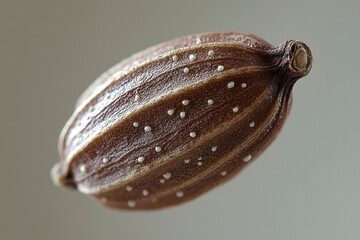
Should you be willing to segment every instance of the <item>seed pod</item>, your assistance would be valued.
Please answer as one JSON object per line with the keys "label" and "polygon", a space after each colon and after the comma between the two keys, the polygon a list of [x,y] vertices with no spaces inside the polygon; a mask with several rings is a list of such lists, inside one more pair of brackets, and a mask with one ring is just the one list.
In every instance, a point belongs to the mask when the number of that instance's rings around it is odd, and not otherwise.
{"label": "seed pod", "polygon": [[207,33],[180,38],[156,46],[135,55],[115,66],[98,78],[80,97],[75,111],[60,135],[59,148],[61,162],[55,165],[52,171],[52,178],[57,185],[78,189],[80,192],[96,196],[104,205],[124,209],[157,209],[184,202],[196,197],[230,178],[262,152],[276,136],[282,126],[290,108],[292,87],[298,79],[308,74],[311,68],[312,60],[310,49],[302,42],[290,40],[276,47],[250,34],[232,33]]}

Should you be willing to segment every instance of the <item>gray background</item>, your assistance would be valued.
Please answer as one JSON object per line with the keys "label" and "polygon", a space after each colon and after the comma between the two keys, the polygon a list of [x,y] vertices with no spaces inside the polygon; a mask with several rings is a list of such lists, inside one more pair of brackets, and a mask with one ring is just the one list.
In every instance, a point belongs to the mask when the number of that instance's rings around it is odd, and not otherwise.
{"label": "gray background", "polygon": [[[278,240],[301,239],[360,239],[360,145],[359,68],[360,18],[358,1],[186,1],[39,1],[0,1],[0,63],[1,81],[0,154],[1,160],[0,239],[257,239]],[[183,35],[208,31],[235,31],[252,32],[277,45],[288,39],[304,40],[313,50],[314,61],[311,73],[295,85],[293,110],[278,138],[267,151],[240,174],[227,183],[192,202],[173,208],[160,211],[135,213],[110,210],[102,207],[92,199],[79,193],[61,190],[53,186],[49,176],[50,168],[59,160],[56,147],[59,132],[72,112],[77,97],[97,76],[122,59],[149,46]]]}

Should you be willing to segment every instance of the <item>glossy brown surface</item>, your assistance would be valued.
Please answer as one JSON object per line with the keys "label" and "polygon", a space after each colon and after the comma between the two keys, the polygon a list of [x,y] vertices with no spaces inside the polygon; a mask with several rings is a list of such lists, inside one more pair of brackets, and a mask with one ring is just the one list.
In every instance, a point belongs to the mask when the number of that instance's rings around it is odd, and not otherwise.
{"label": "glossy brown surface", "polygon": [[54,167],[52,174],[55,184],[77,189],[85,194],[92,194],[108,206],[125,209],[155,209],[181,203],[194,198],[230,178],[261,153],[277,134],[284,122],[290,107],[292,86],[297,80],[307,74],[311,68],[312,58],[309,48],[302,42],[290,40],[277,47],[273,47],[264,41],[252,35],[237,33],[210,33],[189,36],[164,43],[139,53],[125,60],[102,75],[80,97],[75,111],[61,133],[59,144],[61,162]]}

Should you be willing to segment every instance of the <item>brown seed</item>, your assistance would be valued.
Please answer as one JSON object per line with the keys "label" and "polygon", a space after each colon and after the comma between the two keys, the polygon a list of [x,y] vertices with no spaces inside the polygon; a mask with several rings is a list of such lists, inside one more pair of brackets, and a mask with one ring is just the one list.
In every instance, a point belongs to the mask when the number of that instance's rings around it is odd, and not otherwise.
{"label": "brown seed", "polygon": [[99,77],[82,95],[78,101],[76,109],[61,133],[59,143],[60,163],[56,164],[52,171],[52,177],[55,183],[61,186],[78,189],[82,193],[90,194],[101,200],[103,204],[111,207],[125,209],[157,209],[185,202],[198,196],[230,178],[255,158],[275,137],[282,126],[290,108],[292,87],[298,79],[308,74],[311,68],[312,60],[310,49],[300,41],[289,40],[277,47],[272,46],[263,40],[250,34],[232,33],[208,33],[184,37],[160,44],[126,59]]}

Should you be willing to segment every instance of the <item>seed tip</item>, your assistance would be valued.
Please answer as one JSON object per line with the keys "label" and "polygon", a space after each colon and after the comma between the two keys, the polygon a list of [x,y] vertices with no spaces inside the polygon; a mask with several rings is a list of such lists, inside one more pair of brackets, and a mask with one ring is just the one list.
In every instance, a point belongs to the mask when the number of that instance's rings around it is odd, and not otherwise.
{"label": "seed tip", "polygon": [[195,61],[196,59],[196,55],[192,54],[189,55],[189,60],[191,61]]}
{"label": "seed tip", "polygon": [[242,159],[244,160],[242,161],[246,162],[250,161],[252,157],[251,155],[248,155]]}
{"label": "seed tip", "polygon": [[130,208],[134,208],[136,206],[136,202],[135,201],[129,200],[128,203],[128,205]]}
{"label": "seed tip", "polygon": [[176,192],[176,196],[179,198],[183,197],[184,195],[185,194],[181,191],[177,191],[179,192]]}
{"label": "seed tip", "polygon": [[166,172],[168,173],[163,174],[163,176],[165,179],[169,179],[171,177],[171,173],[170,172]]}
{"label": "seed tip", "polygon": [[175,62],[179,60],[177,59],[179,59],[177,55],[173,55],[175,56],[172,56],[172,60]]}
{"label": "seed tip", "polygon": [[227,86],[229,89],[234,87],[235,85],[236,84],[232,81],[228,83]]}

